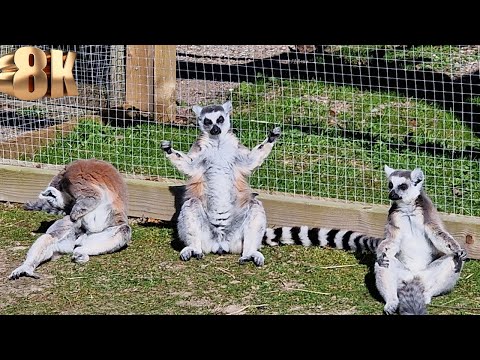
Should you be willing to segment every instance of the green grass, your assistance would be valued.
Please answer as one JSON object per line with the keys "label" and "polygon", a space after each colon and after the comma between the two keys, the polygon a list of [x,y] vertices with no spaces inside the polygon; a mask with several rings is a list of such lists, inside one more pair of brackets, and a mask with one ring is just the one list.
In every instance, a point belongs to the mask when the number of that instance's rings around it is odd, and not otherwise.
{"label": "green grass", "polygon": [[[155,224],[132,223],[133,237],[130,247],[118,253],[92,257],[86,265],[73,264],[67,255],[42,265],[37,269],[41,279],[22,278],[14,281],[6,280],[7,275],[23,261],[28,248],[39,235],[36,231],[41,223],[56,220],[56,216],[38,212],[27,212],[16,206],[0,204],[0,314],[230,314],[382,314],[383,302],[375,296],[374,286],[369,292],[371,278],[368,265],[371,261],[367,255],[357,256],[343,251],[295,246],[267,247],[262,250],[266,258],[265,267],[257,268],[251,263],[241,266],[236,255],[206,255],[203,260],[180,261],[178,252],[170,246],[172,229]],[[451,293],[434,299],[428,309],[430,314],[480,314],[480,261],[468,261],[465,266],[458,284]],[[328,268],[333,265],[344,267]]]}
{"label": "green grass", "polygon": [[[385,45],[340,45],[328,47],[328,52],[332,54],[341,56],[349,63],[353,64],[364,65],[375,58],[375,50],[381,51],[385,51],[385,55],[383,59],[388,61],[396,60],[401,67],[404,60],[404,67],[409,70],[431,70],[446,73],[450,75],[455,75],[462,71],[462,67],[479,61],[480,57],[480,52],[477,46],[454,46],[448,45],[434,46],[430,45],[414,46],[407,48],[403,46]],[[318,60],[323,61],[324,55],[320,55]]]}
{"label": "green grass", "polygon": [[480,105],[480,97],[476,96],[478,97],[474,97],[470,99],[470,101],[471,103],[476,105]]}
{"label": "green grass", "polygon": [[[456,159],[449,156],[434,156],[423,151],[414,149],[398,151],[394,145],[403,143],[408,134],[417,145],[434,144],[439,147],[458,152],[471,148],[480,148],[479,139],[452,114],[425,102],[378,92],[361,91],[355,88],[334,86],[318,82],[283,81],[272,79],[259,79],[256,84],[241,84],[233,94],[234,111],[232,120],[241,142],[250,148],[263,141],[268,131],[275,126],[282,126],[282,137],[267,160],[251,177],[251,185],[256,189],[371,203],[388,204],[383,168],[385,164],[395,168],[410,169],[421,167],[426,175],[425,188],[441,212],[480,216],[480,163],[464,157]],[[26,160],[56,164],[65,164],[77,158],[100,158],[112,163],[123,172],[164,178],[185,179],[167,160],[160,147],[162,139],[172,140],[174,148],[187,152],[198,134],[196,127],[173,127],[163,124],[149,124],[126,129],[104,126],[92,120],[83,120],[73,132],[42,149]],[[345,131],[356,134],[355,138],[345,136]]]}
{"label": "green grass", "polygon": [[16,114],[20,116],[39,119],[43,119],[47,116],[47,112],[46,109],[35,105],[33,106],[26,107],[24,108],[20,108],[20,109],[16,111]]}

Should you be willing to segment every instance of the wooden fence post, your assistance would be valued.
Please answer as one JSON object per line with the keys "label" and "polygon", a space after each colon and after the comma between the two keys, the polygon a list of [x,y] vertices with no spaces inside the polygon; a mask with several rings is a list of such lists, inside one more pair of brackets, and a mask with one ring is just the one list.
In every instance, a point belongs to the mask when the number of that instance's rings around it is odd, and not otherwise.
{"label": "wooden fence post", "polygon": [[173,122],[176,114],[176,95],[175,91],[176,85],[176,45],[155,45],[154,78],[155,108],[157,116],[157,121],[168,122]]}
{"label": "wooden fence post", "polygon": [[138,109],[145,112],[154,112],[154,73],[153,69],[154,63],[154,45],[128,45],[126,51],[126,106],[133,106]]}

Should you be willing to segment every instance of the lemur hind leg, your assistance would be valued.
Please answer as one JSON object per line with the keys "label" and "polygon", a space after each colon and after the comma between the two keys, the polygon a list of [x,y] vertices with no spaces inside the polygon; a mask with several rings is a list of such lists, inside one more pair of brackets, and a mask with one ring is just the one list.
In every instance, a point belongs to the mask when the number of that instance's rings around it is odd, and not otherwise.
{"label": "lemur hind leg", "polygon": [[385,302],[384,311],[387,314],[393,314],[397,309],[399,304],[398,293],[398,288],[403,282],[412,280],[414,276],[397,258],[381,257],[383,258],[377,260],[375,264],[375,275],[376,285]]}
{"label": "lemur hind leg", "polygon": [[427,304],[431,303],[431,298],[438,295],[444,294],[452,290],[460,276],[464,261],[457,253],[452,255],[445,255],[431,263],[425,270],[420,273],[420,276],[424,284],[425,290],[424,296]]}
{"label": "lemur hind leg", "polygon": [[239,261],[241,265],[249,261],[253,261],[256,266],[260,266],[264,265],[264,255],[259,251],[266,228],[266,215],[262,203],[256,199],[252,199],[249,208],[243,218],[234,231],[229,236],[230,248],[230,252],[235,253],[242,253]]}
{"label": "lemur hind leg", "polygon": [[76,263],[84,263],[88,261],[90,255],[97,255],[116,252],[126,246],[131,239],[131,227],[127,224],[123,224],[121,225],[109,227],[102,231],[97,233],[84,234],[76,240],[72,258]]}
{"label": "lemur hind leg", "polygon": [[49,228],[46,233],[40,236],[33,244],[28,251],[24,263],[10,274],[9,279],[17,279],[22,276],[27,276],[35,278],[40,278],[34,271],[39,265],[61,254],[72,253],[76,237],[79,232],[79,224],[72,222],[69,215],[66,216],[54,222]]}
{"label": "lemur hind leg", "polygon": [[183,204],[178,217],[177,224],[178,237],[185,247],[180,252],[180,258],[185,261],[190,259],[192,256],[198,259],[202,258],[204,253],[210,253],[212,248],[212,234],[207,217],[200,201],[195,198],[191,198]]}

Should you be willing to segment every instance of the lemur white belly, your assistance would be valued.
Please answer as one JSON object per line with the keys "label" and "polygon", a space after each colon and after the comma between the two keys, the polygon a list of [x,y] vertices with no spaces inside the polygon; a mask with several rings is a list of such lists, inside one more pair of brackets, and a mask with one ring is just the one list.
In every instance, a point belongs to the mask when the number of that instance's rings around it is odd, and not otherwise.
{"label": "lemur white belly", "polygon": [[234,158],[231,154],[234,152],[229,148],[217,150],[217,155],[210,158],[214,159],[206,165],[205,174],[204,172],[206,186],[205,190],[207,209],[206,207],[207,218],[212,225],[221,229],[229,225],[232,220],[236,206],[236,194],[234,174],[232,170]]}
{"label": "lemur white belly", "polygon": [[401,250],[397,257],[407,268],[414,272],[416,272],[424,269],[431,263],[433,251],[432,245],[425,234],[422,216],[419,220],[416,216],[402,216],[401,223],[397,225],[402,229],[401,242]]}
{"label": "lemur white belly", "polygon": [[110,223],[112,202],[108,193],[104,191],[100,204],[92,211],[86,214],[82,219],[82,226],[89,232],[93,233],[102,231],[106,229],[106,224]]}
{"label": "lemur white belly", "polygon": [[207,216],[211,224],[215,226],[228,226],[231,222],[236,203],[234,183],[231,173],[227,173],[223,170],[213,166],[211,172],[205,175],[211,178],[209,184],[216,184],[206,188],[207,206]]}

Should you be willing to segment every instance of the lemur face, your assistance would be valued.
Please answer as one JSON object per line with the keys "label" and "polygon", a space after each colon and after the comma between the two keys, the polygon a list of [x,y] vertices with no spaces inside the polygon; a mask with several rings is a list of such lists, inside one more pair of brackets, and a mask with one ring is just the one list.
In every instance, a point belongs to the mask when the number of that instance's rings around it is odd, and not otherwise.
{"label": "lemur face", "polygon": [[60,210],[64,210],[71,201],[71,197],[67,194],[60,191],[52,186],[48,186],[44,191],[39,194],[39,198],[48,202],[52,207]]}
{"label": "lemur face", "polygon": [[230,113],[232,109],[232,105],[230,100],[222,105],[210,105],[203,108],[197,105],[193,106],[192,110],[194,111],[197,117],[198,123],[200,128],[202,132],[206,132],[212,137],[217,137],[228,132],[230,129]]}
{"label": "lemur face", "polygon": [[415,201],[419,195],[423,185],[424,175],[421,169],[417,168],[412,171],[406,170],[395,170],[385,165],[384,169],[388,179],[389,199],[394,201],[406,203],[411,203]]}

